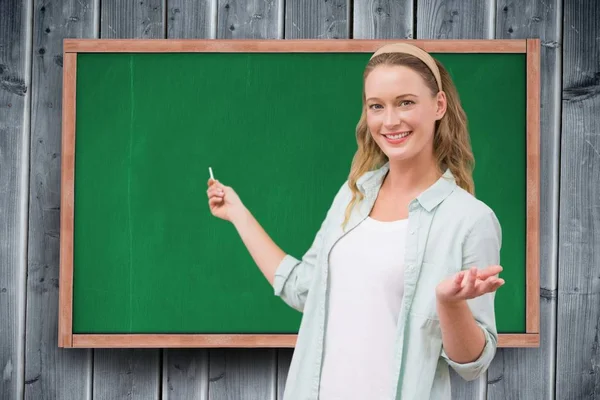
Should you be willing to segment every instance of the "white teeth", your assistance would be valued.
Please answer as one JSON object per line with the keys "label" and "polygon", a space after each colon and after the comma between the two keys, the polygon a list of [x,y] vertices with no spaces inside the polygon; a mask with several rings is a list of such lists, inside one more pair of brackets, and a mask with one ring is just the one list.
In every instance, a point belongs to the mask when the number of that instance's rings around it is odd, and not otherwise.
{"label": "white teeth", "polygon": [[387,137],[394,140],[403,138],[408,136],[412,131],[408,131],[410,132],[407,132],[395,135],[384,135]]}

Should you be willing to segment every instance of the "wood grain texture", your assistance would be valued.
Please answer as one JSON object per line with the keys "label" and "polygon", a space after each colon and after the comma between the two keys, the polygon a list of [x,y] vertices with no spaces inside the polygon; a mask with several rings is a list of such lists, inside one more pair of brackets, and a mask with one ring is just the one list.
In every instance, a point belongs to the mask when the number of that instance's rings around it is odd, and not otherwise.
{"label": "wood grain texture", "polygon": [[143,400],[159,399],[160,365],[159,351],[145,349],[121,349],[106,351],[95,351],[94,356],[93,400],[112,400],[116,399]]}
{"label": "wood grain texture", "polygon": [[177,349],[177,350],[164,350],[163,367],[162,400],[208,400],[209,387],[208,382],[208,372],[209,368],[208,361],[208,350],[202,349]]}
{"label": "wood grain texture", "polygon": [[30,43],[31,32],[30,19],[31,5],[29,1],[8,0],[0,2],[0,256],[0,381],[0,398],[5,399],[21,398],[23,394],[24,374],[24,361],[23,357],[25,326],[24,322],[25,310],[25,299],[27,208],[29,134],[30,118],[29,112],[31,89],[30,73],[31,63]]}
{"label": "wood grain texture", "polygon": [[100,36],[103,38],[118,38],[153,39],[166,37],[166,25],[164,19],[165,15],[164,0],[144,0],[140,1],[120,0],[101,0],[101,13]]}
{"label": "wood grain texture", "polygon": [[283,26],[282,16],[283,10],[282,0],[218,0],[217,19],[217,38],[224,39],[271,39],[282,38]]}
{"label": "wood grain texture", "polygon": [[541,321],[540,348],[530,349],[498,349],[496,356],[488,371],[487,399],[492,400],[554,399],[554,348],[549,345],[554,342],[549,335],[556,325],[555,313],[556,297],[542,296],[540,305],[542,317]]}
{"label": "wood grain texture", "polygon": [[72,347],[73,305],[73,277],[74,207],[75,140],[76,118],[76,91],[77,69],[77,53],[66,53],[63,57],[63,87],[62,118],[61,167],[60,229],[59,282],[58,341],[59,347]]}
{"label": "wood grain texture", "polygon": [[63,111],[70,112],[62,106],[63,55],[62,44],[63,38],[94,38],[98,16],[93,0],[52,2],[35,0],[33,11],[32,119],[30,168],[27,303],[26,370],[25,399],[91,399],[91,351],[57,348],[59,311],[58,305],[59,289],[61,194],[61,169],[62,155],[61,122]]}
{"label": "wood grain texture", "polygon": [[522,5],[511,1],[501,1],[497,2],[496,35],[497,39],[512,39],[536,37],[541,39],[540,138],[540,322],[540,350],[508,349],[500,349],[489,371],[488,399],[505,399],[528,398],[554,399],[555,374],[557,261],[558,253],[558,190],[560,141],[560,124],[562,12],[562,0],[545,1],[535,0]]}
{"label": "wood grain texture", "polygon": [[263,40],[237,40],[233,39],[221,40],[149,40],[114,39],[110,40],[66,40],[64,46],[66,52],[149,52],[153,53],[168,52],[291,52],[295,53],[310,52],[373,52],[379,47],[388,43],[407,42],[430,52],[448,53],[526,53],[526,40],[458,40],[454,39],[440,40],[427,40],[355,39],[349,40],[309,39]]}
{"label": "wood grain texture", "polygon": [[559,232],[559,250],[557,328],[556,399],[591,399],[600,397],[600,186],[600,39],[600,25],[597,20],[600,15],[600,2],[594,0],[564,1],[562,125]]}
{"label": "wood grain texture", "polygon": [[238,350],[210,350],[210,373],[209,400],[229,399],[250,400],[274,400],[276,393],[276,349],[242,349]]}
{"label": "wood grain texture", "polygon": [[350,37],[350,21],[349,23],[350,0],[287,0],[285,3],[285,39],[338,39]]}
{"label": "wood grain texture", "polygon": [[277,392],[276,400],[282,400],[283,398],[285,388],[289,370],[293,354],[293,349],[280,349],[277,353]]}
{"label": "wood grain texture", "polygon": [[[161,360],[162,350],[146,349],[142,350],[118,349],[95,349],[94,354],[93,383],[95,399],[141,399],[148,400],[160,398],[160,390],[162,366]],[[125,0],[102,0],[100,11],[101,17],[100,34],[102,38],[164,39],[166,35],[164,19],[165,4],[162,0],[129,1]]]}
{"label": "wood grain texture", "polygon": [[526,66],[527,70],[527,120],[526,124],[527,150],[527,214],[526,229],[527,233],[526,244],[526,333],[539,333],[539,304],[540,284],[539,280],[540,268],[539,229],[540,221],[540,194],[539,190],[540,184],[540,39],[527,39],[528,47]]}
{"label": "wood grain texture", "polygon": [[413,20],[414,0],[359,0],[354,2],[353,15],[353,38],[360,39],[413,39]]}
{"label": "wood grain texture", "polygon": [[176,39],[215,38],[217,25],[216,15],[217,0],[169,0],[167,6],[167,17],[166,21],[167,27],[167,38],[172,39]]}
{"label": "wood grain texture", "polygon": [[289,347],[295,346],[297,335],[287,334],[277,335],[233,334],[229,335],[211,334],[205,335],[185,334],[181,335],[175,334],[81,334],[74,334],[73,339],[73,347],[94,348],[189,348],[197,347],[204,348],[266,348]]}
{"label": "wood grain texture", "polygon": [[423,0],[417,2],[417,7],[416,38],[423,39],[470,39],[493,38],[494,33],[493,28],[493,6],[494,2],[490,0]]}
{"label": "wood grain texture", "polygon": [[[424,0],[417,3],[416,39],[478,39],[493,38],[492,28],[493,22],[490,17],[490,12],[494,2],[490,0]],[[451,369],[452,398],[463,399],[484,399],[486,395],[486,388],[487,372],[478,379],[470,382],[465,381]]]}

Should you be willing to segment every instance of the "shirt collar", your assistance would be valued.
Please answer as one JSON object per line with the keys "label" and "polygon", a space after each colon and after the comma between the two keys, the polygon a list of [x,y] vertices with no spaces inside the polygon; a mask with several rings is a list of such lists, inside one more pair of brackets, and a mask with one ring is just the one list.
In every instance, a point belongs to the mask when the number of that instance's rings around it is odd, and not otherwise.
{"label": "shirt collar", "polygon": [[[444,173],[436,182],[423,192],[416,199],[429,213],[454,191],[457,185],[453,173],[447,168]],[[386,162],[383,166],[378,169],[370,171],[362,175],[357,181],[357,186],[361,192],[367,196],[376,196],[383,182],[383,180],[389,170],[389,162]]]}

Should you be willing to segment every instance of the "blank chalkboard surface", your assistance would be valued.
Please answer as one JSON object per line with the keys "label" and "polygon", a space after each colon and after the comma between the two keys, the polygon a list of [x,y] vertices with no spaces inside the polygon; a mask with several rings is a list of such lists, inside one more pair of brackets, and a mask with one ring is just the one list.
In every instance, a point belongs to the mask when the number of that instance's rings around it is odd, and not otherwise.
{"label": "blank chalkboard surface", "polygon": [[[103,41],[93,41],[99,50],[64,51],[71,57],[70,81],[75,87],[65,91],[65,104],[73,113],[64,130],[73,131],[72,168],[63,163],[63,177],[73,174],[65,189],[72,203],[70,246],[62,246],[61,283],[70,284],[73,294],[61,296],[61,307],[71,319],[63,346],[148,346],[165,347],[184,343],[172,339],[196,335],[216,335],[231,341],[189,342],[185,345],[284,345],[268,341],[268,337],[295,337],[302,315],[281,301],[253,262],[233,226],[210,215],[205,192],[209,165],[219,180],[233,187],[281,249],[299,258],[308,249],[340,184],[346,179],[356,147],[355,128],[361,109],[362,74],[370,51],[333,51],[260,51],[245,45],[236,51],[152,51],[153,42],[144,51],[130,46],[133,41],[119,41],[107,50]],[[528,210],[536,210],[527,190],[537,192],[528,165],[528,52],[429,51],[446,66],[454,79],[467,115],[476,164],[474,175],[477,196],[495,211],[503,228],[502,262],[506,284],[496,295],[498,333],[517,335],[505,345],[533,345],[523,335],[539,333],[527,329],[528,311],[527,279],[538,279],[527,267],[528,242],[538,233],[528,221]],[[248,335],[266,340],[247,343],[230,339]],[[72,46],[85,44],[91,41],[73,41]],[[372,41],[372,50],[383,43]]]}

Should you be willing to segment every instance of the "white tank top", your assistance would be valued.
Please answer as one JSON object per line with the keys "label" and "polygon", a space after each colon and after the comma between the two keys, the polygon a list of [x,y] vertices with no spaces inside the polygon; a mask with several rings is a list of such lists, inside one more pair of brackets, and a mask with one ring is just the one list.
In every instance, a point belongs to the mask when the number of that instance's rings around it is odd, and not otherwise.
{"label": "white tank top", "polygon": [[380,222],[369,217],[338,241],[331,252],[330,257],[328,318],[326,323],[324,355],[319,400],[387,400],[393,398],[393,363],[395,348],[395,337],[404,289],[404,261],[405,239],[409,219],[387,222]]}

